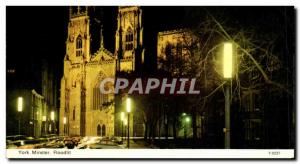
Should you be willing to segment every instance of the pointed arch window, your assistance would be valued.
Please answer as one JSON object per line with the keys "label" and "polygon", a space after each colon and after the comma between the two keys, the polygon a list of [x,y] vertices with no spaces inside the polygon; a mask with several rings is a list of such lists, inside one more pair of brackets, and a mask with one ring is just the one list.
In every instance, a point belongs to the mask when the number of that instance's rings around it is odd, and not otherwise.
{"label": "pointed arch window", "polygon": [[99,124],[97,127],[97,136],[101,136],[101,126]]}
{"label": "pointed arch window", "polygon": [[78,57],[82,55],[82,39],[81,35],[79,35],[76,40],[76,57]]}
{"label": "pointed arch window", "polygon": [[125,50],[129,50],[128,51],[133,49],[133,33],[130,27],[127,31],[126,36],[125,42],[126,40],[125,46]]}
{"label": "pointed arch window", "polygon": [[102,125],[102,136],[106,136],[106,126],[104,125]]}
{"label": "pointed arch window", "polygon": [[[93,95],[92,104],[94,110],[103,110],[105,106],[105,104],[106,104],[110,101],[109,98],[109,94],[104,94],[100,92],[100,87],[99,89],[100,84],[98,82],[102,81],[103,79],[104,74],[100,72],[99,77],[96,81],[97,82],[95,86],[94,86],[92,91]],[[109,86],[108,85],[107,83],[105,86],[104,86],[106,90],[107,90]]]}
{"label": "pointed arch window", "polygon": [[96,110],[102,110],[105,105],[104,104],[109,102],[109,95],[107,94],[102,94],[100,91],[99,87],[97,86],[96,85],[93,89],[93,109]]}

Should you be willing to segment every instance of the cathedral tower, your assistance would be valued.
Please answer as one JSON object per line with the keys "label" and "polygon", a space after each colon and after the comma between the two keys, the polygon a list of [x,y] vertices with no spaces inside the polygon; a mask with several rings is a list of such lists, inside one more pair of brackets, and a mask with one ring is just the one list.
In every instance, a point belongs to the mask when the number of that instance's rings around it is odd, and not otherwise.
{"label": "cathedral tower", "polygon": [[114,97],[114,94],[104,94],[100,93],[99,83],[106,77],[115,77],[115,59],[113,54],[104,48],[103,28],[99,29],[100,35],[99,48],[95,53],[91,54],[90,43],[91,45],[90,17],[88,11],[93,12],[86,7],[70,7],[70,18],[68,26],[68,35],[66,43],[66,54],[64,60],[64,70],[61,82],[60,97],[60,103],[59,130],[61,135],[98,136],[112,136],[114,133],[114,107],[112,106]]}
{"label": "cathedral tower", "polygon": [[77,135],[85,136],[86,127],[86,64],[90,59],[90,22],[88,14],[88,7],[70,7],[69,11],[69,15],[70,19],[68,25],[68,34],[66,44],[66,53],[64,61],[64,75],[61,82],[61,103],[60,122],[65,124],[60,124],[60,132],[64,134]]}
{"label": "cathedral tower", "polygon": [[90,59],[90,32],[89,28],[90,26],[90,22],[88,14],[88,10],[87,7],[70,7],[70,20],[68,26],[68,38],[66,43],[67,45],[67,56],[72,63],[82,63],[85,59],[85,61],[89,61]]}
{"label": "cathedral tower", "polygon": [[116,51],[115,53],[118,59],[117,62],[117,71],[132,71],[140,69],[140,68],[143,63],[143,40],[142,35],[143,37],[142,16],[142,11],[140,7],[134,6],[130,6],[128,7],[119,7],[118,11],[117,26],[116,37],[115,35],[116,41]]}

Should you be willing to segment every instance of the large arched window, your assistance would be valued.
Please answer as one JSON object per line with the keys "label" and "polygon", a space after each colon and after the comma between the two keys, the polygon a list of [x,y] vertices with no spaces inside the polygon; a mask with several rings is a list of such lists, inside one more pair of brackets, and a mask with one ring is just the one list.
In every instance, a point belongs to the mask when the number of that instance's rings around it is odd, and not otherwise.
{"label": "large arched window", "polygon": [[105,136],[106,134],[106,126],[104,125],[102,125],[102,136]]}
{"label": "large arched window", "polygon": [[101,136],[101,126],[99,124],[97,127],[97,136]]}
{"label": "large arched window", "polygon": [[127,31],[126,35],[126,39],[125,42],[126,40],[125,50],[132,50],[133,48],[133,34],[131,29],[130,27]]}
{"label": "large arched window", "polygon": [[[105,104],[109,102],[109,94],[104,94],[100,92],[99,83],[97,82],[101,82],[105,76],[103,73],[100,73],[98,76],[97,81],[96,79],[96,84],[93,88],[92,92],[93,94],[92,105],[94,110],[103,110],[105,106]],[[105,90],[107,90],[109,86],[107,84],[103,87],[105,87]]]}
{"label": "large arched window", "polygon": [[82,54],[82,39],[81,35],[79,35],[76,40],[76,57],[83,55]]}

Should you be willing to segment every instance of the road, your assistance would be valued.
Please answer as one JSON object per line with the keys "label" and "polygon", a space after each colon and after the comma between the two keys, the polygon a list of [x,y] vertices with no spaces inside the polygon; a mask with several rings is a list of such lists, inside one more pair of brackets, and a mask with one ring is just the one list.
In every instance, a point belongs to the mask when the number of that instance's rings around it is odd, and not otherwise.
{"label": "road", "polygon": [[[79,140],[75,143],[71,141],[67,141],[63,138],[59,139],[55,139],[50,141],[45,141],[40,143],[30,144],[26,144],[19,146],[8,144],[7,147],[9,149],[17,148],[18,149],[127,149],[127,140],[123,140],[123,142],[120,140],[108,139],[104,139],[100,137],[84,137]],[[156,148],[154,147],[149,145],[145,142],[142,140],[130,140],[130,148],[133,149],[143,149]]]}

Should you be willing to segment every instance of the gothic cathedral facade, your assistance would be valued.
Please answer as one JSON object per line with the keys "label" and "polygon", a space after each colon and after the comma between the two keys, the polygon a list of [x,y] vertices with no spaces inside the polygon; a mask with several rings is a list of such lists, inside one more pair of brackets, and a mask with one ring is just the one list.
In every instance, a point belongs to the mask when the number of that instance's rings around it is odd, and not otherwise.
{"label": "gothic cathedral facade", "polygon": [[117,28],[115,36],[115,52],[113,53],[107,50],[104,46],[102,30],[101,27],[100,45],[98,51],[92,55],[90,50],[91,44],[90,19],[87,7],[70,7],[70,19],[68,25],[68,34],[66,44],[66,54],[64,58],[64,67],[63,76],[61,80],[60,97],[59,130],[60,135],[81,136],[112,136],[120,134],[116,121],[120,110],[116,109],[115,98],[115,94],[101,94],[99,87],[101,80],[107,77],[115,77],[118,71],[124,71],[129,72],[134,71],[142,66],[144,53],[143,42],[142,11],[139,7],[133,6],[129,7],[118,7]]}

